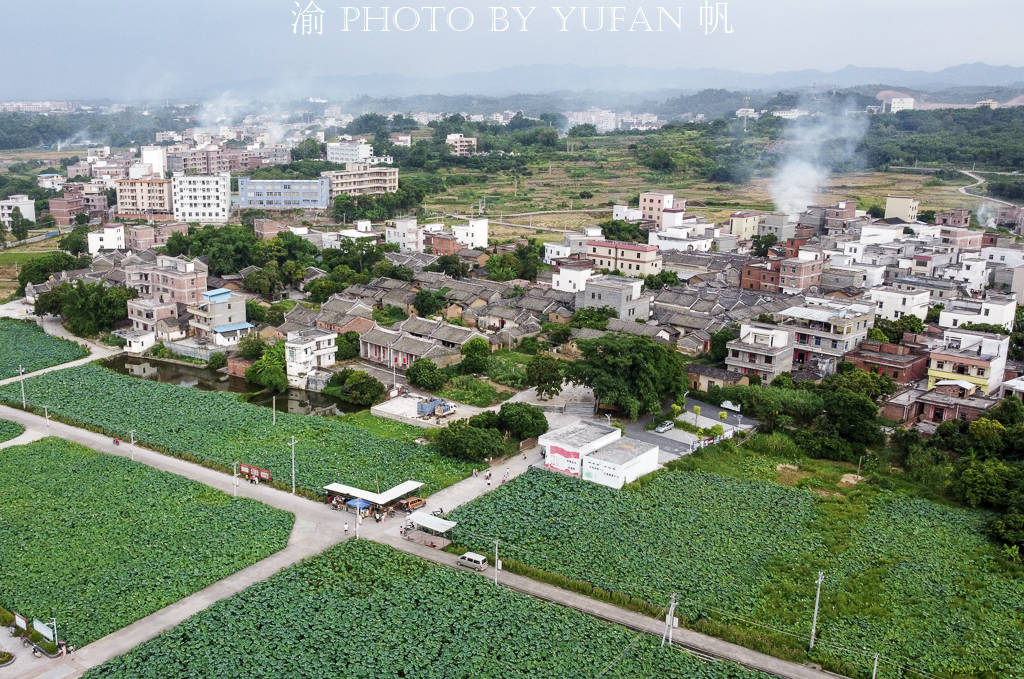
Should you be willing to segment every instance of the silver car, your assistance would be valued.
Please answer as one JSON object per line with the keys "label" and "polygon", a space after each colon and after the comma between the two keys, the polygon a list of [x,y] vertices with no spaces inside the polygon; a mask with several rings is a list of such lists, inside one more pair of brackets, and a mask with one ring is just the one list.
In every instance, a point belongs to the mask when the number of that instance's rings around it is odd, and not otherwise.
{"label": "silver car", "polygon": [[666,420],[657,426],[654,431],[658,433],[662,433],[666,432],[670,430],[674,427],[674,423],[670,420]]}

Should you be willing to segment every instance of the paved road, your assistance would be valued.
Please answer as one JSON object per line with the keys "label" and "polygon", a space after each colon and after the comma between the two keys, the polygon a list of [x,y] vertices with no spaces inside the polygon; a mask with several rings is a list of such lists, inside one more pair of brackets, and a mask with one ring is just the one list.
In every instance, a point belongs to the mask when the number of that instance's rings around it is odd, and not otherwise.
{"label": "paved road", "polygon": [[[237,488],[238,496],[252,498],[293,514],[296,519],[286,548],[191,595],[82,648],[73,656],[57,660],[22,657],[0,675],[5,679],[58,678],[75,677],[165,631],[216,602],[239,592],[281,570],[355,535],[357,530],[352,515],[335,511],[326,506],[265,485],[253,486],[243,481]],[[5,406],[0,406],[0,418],[18,422],[26,427],[25,442],[48,435],[57,436],[108,454],[131,458],[151,467],[179,475],[228,493],[232,493],[233,481],[232,476],[125,442],[115,446],[109,437]],[[526,458],[520,455],[493,465],[494,486],[487,486],[483,477],[471,477],[440,491],[429,498],[427,510],[442,509],[448,511],[475,499],[500,483],[506,471],[512,479],[526,470],[537,454]],[[394,519],[379,523],[364,521],[359,528],[361,537],[373,538],[390,530],[396,534],[401,521]],[[350,532],[343,531],[346,520],[350,521]]]}
{"label": "paved road", "polygon": [[[553,602],[626,627],[660,637],[665,629],[663,621],[617,607],[576,593],[508,572],[500,572],[498,576],[499,586],[504,586],[537,598]],[[673,630],[673,643],[693,651],[731,661],[787,679],[835,679],[837,675],[808,666],[783,660],[697,632],[683,628]],[[424,546],[401,538],[396,527],[379,534],[374,540],[438,564],[456,568],[456,555]],[[481,576],[492,580],[495,572],[489,567]]]}
{"label": "paved road", "polygon": [[971,192],[970,189],[976,188],[987,182],[985,178],[967,170],[960,170],[960,172],[974,180],[974,183],[966,186],[959,187],[958,190],[960,193],[992,202],[1012,207],[1016,206],[1014,203],[1003,200],[982,195]]}
{"label": "paved road", "polygon": [[[25,441],[48,435],[57,436],[112,455],[127,456],[151,467],[174,473],[229,493],[236,487],[238,493],[291,513],[297,518],[285,549],[84,647],[73,656],[57,660],[35,659],[12,647],[19,660],[2,674],[5,679],[71,679],[154,637],[222,599],[234,595],[292,565],[360,533],[360,537],[377,541],[441,564],[455,567],[455,556],[403,540],[397,535],[401,521],[365,522],[348,534],[342,525],[351,516],[269,486],[235,485],[231,476],[136,445],[124,443],[116,447],[106,436],[0,405],[0,417],[21,423],[26,428]],[[523,593],[563,605],[646,633],[661,635],[662,622],[584,596],[509,573],[499,574],[499,582]],[[828,679],[836,675],[776,658],[683,628],[675,631],[675,643],[700,653],[730,660],[788,679]],[[481,476],[468,478],[430,496],[426,510],[450,510],[469,502],[501,484],[503,478],[512,479],[540,461],[536,448],[492,466],[492,486]],[[657,437],[668,450],[670,439],[641,429],[635,435]]]}

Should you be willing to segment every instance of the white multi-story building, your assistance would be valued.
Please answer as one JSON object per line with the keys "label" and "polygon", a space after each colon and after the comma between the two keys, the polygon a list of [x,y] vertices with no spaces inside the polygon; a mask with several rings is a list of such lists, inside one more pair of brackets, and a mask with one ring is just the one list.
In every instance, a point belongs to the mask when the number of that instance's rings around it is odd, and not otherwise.
{"label": "white multi-story building", "polygon": [[1024,250],[1007,247],[983,247],[981,251],[982,257],[987,265],[1004,265],[1008,267],[1015,267],[1024,264]]}
{"label": "white multi-story building", "polygon": [[928,371],[928,390],[934,388],[936,382],[948,380],[962,380],[982,388],[985,394],[994,394],[1003,382],[1010,338],[1006,335],[964,330],[945,329],[941,344],[932,348],[929,358]]}
{"label": "white multi-story building", "polygon": [[552,288],[556,290],[576,293],[585,290],[587,281],[594,275],[594,265],[593,260],[569,258],[555,260],[555,267],[552,273]]}
{"label": "white multi-story building", "polygon": [[965,298],[955,299],[945,302],[939,317],[939,326],[945,328],[957,328],[967,324],[988,324],[1000,326],[1009,331],[1013,329],[1017,307],[1015,294],[1007,295],[989,294],[982,298]]}
{"label": "white multi-story building", "polygon": [[477,148],[477,137],[466,137],[460,133],[447,134],[446,140],[446,144],[449,148],[451,155],[462,156],[470,155],[476,152]]}
{"label": "white multi-story building", "polygon": [[39,187],[57,191],[62,188],[66,180],[62,175],[55,173],[42,173],[37,176],[37,183]]}
{"label": "white multi-story building", "polygon": [[35,205],[34,200],[23,194],[10,195],[7,199],[0,200],[0,223],[9,228],[11,224],[14,209],[19,209],[22,218],[35,222]]}
{"label": "white multi-story building", "polygon": [[923,321],[927,315],[930,296],[928,290],[919,290],[915,291],[901,290],[894,287],[877,287],[869,290],[869,297],[875,305],[875,317],[894,321],[906,316],[916,316]]}
{"label": "white multi-story building", "polygon": [[568,257],[571,253],[571,247],[569,243],[547,242],[544,245],[544,255],[543,259],[544,263],[551,265],[558,259]]}
{"label": "white multi-story building", "polygon": [[471,219],[465,224],[452,225],[452,231],[458,241],[470,248],[479,249],[483,249],[488,246],[489,230],[489,220],[485,218],[481,219]]}
{"label": "white multi-story building", "polygon": [[172,178],[172,199],[173,213],[175,221],[207,223],[211,224],[226,223],[230,214],[231,202],[231,172],[224,172],[213,175],[188,175],[177,171]]}
{"label": "white multi-story building", "polygon": [[305,389],[311,380],[315,382],[317,370],[323,370],[335,364],[337,347],[336,345],[337,333],[319,328],[309,328],[303,330],[288,332],[285,344],[286,372],[290,386]]}
{"label": "white multi-story building", "polygon": [[156,177],[164,178],[167,167],[166,147],[162,146],[143,146],[141,149],[141,163],[150,165],[152,175]]}
{"label": "white multi-story building", "polygon": [[341,164],[354,163],[370,163],[370,159],[373,158],[373,146],[363,139],[349,141],[331,142],[326,144],[326,158],[328,162]]}
{"label": "white multi-story building", "polygon": [[396,218],[392,223],[385,225],[385,243],[396,243],[402,252],[424,252],[424,237],[426,233],[440,233],[443,229],[443,224],[439,223],[429,224],[418,224],[415,217]]}
{"label": "white multi-story building", "polygon": [[125,229],[122,224],[106,224],[101,230],[89,232],[87,235],[88,251],[90,255],[94,255],[101,250],[122,250],[126,249]]}
{"label": "white multi-story building", "polygon": [[617,204],[613,206],[613,212],[612,217],[614,220],[625,221],[640,221],[642,218],[642,210],[638,207],[632,207],[628,205]]}
{"label": "white multi-story building", "polygon": [[767,384],[781,373],[791,371],[793,363],[793,336],[790,330],[782,326],[756,322],[741,324],[739,338],[728,342],[725,363],[730,369],[745,375],[757,375]]}

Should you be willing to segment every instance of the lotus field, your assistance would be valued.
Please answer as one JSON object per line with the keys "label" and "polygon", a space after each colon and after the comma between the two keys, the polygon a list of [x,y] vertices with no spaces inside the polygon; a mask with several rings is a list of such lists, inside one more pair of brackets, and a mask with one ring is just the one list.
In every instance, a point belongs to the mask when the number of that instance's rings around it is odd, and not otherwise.
{"label": "lotus field", "polygon": [[19,365],[27,373],[85,357],[89,354],[79,345],[74,342],[48,335],[33,322],[8,319],[0,319],[0,380],[19,375]]}
{"label": "lotus field", "polygon": [[127,625],[285,547],[293,521],[292,515],[248,499],[235,498],[197,483],[117,457],[105,455],[60,439],[46,438],[33,443],[0,450],[0,562],[0,607],[44,620],[56,617],[61,638],[78,647]]}
{"label": "lotus field", "polygon": [[11,440],[21,435],[24,431],[24,427],[18,423],[0,419],[0,443]]}
{"label": "lotus field", "polygon": [[535,469],[452,513],[456,541],[479,551],[501,539],[505,558],[663,605],[674,591],[681,595],[680,618],[701,629],[800,660],[809,638],[818,569],[825,572],[816,645],[809,658],[852,676],[870,676],[873,653],[881,653],[880,677],[918,677],[908,667],[944,677],[1024,676],[1024,580],[998,568],[999,550],[985,538],[985,513],[948,507],[890,492],[859,490],[847,497],[827,497],[767,481],[745,480],[698,471],[664,470],[643,484],[619,491]]}
{"label": "lotus field", "polygon": [[86,679],[160,679],[189,676],[225,679],[277,679],[281,677],[403,677],[407,678],[500,677],[504,679],[560,679],[579,677],[685,677],[689,679],[769,679],[729,663],[706,664],[682,650],[661,647],[657,639],[492,585],[486,577],[437,566],[378,544],[350,540],[217,604],[163,634],[85,674]]}
{"label": "lotus field", "polygon": [[[373,490],[383,490],[410,479],[423,482],[422,494],[432,493],[470,475],[473,465],[443,457],[436,448],[380,436],[333,418],[278,413],[275,428],[270,409],[241,402],[236,395],[220,392],[209,392],[126,376],[93,364],[43,374],[25,382],[28,403],[41,413],[44,405],[57,417],[127,439],[132,428],[138,441],[165,452],[229,470],[234,462],[249,463],[271,471],[274,480],[290,484],[291,470],[290,436],[295,436],[296,478],[299,486],[319,495],[326,484],[337,482]],[[17,383],[0,388],[0,401],[21,404]]]}

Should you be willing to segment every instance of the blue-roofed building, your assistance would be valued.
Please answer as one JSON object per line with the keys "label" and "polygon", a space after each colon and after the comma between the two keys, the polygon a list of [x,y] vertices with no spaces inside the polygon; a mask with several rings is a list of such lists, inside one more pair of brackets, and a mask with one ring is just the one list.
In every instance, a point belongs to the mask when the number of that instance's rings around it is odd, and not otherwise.
{"label": "blue-roofed building", "polygon": [[189,322],[190,333],[198,338],[205,339],[219,346],[232,346],[253,329],[253,325],[246,320],[245,300],[233,294],[231,290],[224,288],[219,288],[202,293],[202,302],[187,309],[193,315]]}
{"label": "blue-roofed building", "polygon": [[250,208],[268,210],[305,209],[326,209],[330,204],[330,179],[326,177],[307,180],[279,179],[254,180],[244,176],[238,178],[238,206],[242,209]]}

